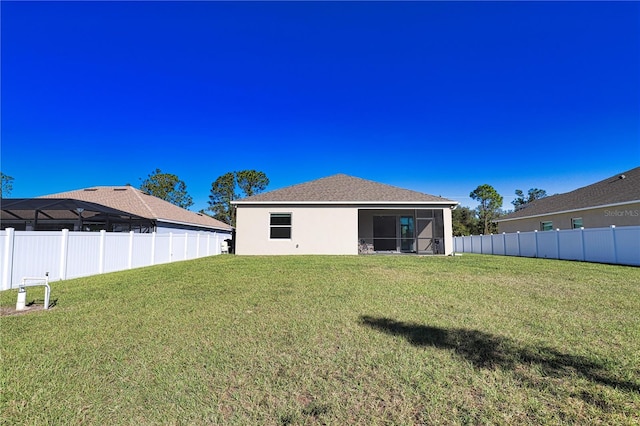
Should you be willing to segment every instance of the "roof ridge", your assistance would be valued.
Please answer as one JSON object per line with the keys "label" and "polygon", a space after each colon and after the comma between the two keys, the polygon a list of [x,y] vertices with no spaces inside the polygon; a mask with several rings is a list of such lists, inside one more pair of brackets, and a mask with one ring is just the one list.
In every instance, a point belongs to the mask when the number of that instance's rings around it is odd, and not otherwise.
{"label": "roof ridge", "polygon": [[153,210],[143,198],[140,194],[149,195],[147,194],[146,194],[140,190],[132,186],[128,186],[127,188],[131,188],[136,196],[141,202],[144,206],[155,219],[159,219],[158,215],[153,211]]}

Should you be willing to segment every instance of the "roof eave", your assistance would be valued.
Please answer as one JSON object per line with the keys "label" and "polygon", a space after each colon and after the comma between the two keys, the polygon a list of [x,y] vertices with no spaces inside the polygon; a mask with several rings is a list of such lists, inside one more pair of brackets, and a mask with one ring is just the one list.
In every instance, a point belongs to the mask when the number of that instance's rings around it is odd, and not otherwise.
{"label": "roof eave", "polygon": [[406,205],[433,205],[454,206],[460,203],[456,201],[249,201],[235,200],[230,203],[236,205],[391,205],[395,206]]}
{"label": "roof eave", "polygon": [[227,228],[220,226],[212,226],[201,224],[197,224],[190,222],[184,222],[173,220],[161,218],[154,219],[159,222],[174,224],[178,225],[195,227],[211,229],[228,231],[232,231],[233,228],[230,226]]}

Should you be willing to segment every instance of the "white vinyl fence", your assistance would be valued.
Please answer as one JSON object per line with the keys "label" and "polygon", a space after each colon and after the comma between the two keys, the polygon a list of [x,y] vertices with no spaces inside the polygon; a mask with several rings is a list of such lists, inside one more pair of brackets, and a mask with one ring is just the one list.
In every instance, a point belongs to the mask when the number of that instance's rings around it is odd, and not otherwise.
{"label": "white vinyl fence", "polygon": [[606,228],[600,228],[523,232],[504,234],[454,237],[454,252],[546,258],[640,266],[640,226],[632,226],[618,227],[613,226]]}
{"label": "white vinyl fence", "polygon": [[9,228],[0,232],[0,291],[18,287],[22,277],[44,277],[48,271],[51,281],[68,279],[153,265],[214,255],[221,253],[221,243],[226,239],[230,238],[230,234],[220,233],[185,231],[173,233],[123,233],[102,231],[98,232],[42,231],[19,231]]}

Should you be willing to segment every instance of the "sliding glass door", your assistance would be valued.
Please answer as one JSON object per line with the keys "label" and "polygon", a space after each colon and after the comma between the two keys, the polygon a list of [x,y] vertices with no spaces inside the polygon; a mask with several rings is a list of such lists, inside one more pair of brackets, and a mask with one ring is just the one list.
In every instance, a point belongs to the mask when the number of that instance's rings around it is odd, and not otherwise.
{"label": "sliding glass door", "polygon": [[415,237],[414,216],[402,216],[399,218],[400,234],[401,239],[400,242],[400,252],[415,252]]}

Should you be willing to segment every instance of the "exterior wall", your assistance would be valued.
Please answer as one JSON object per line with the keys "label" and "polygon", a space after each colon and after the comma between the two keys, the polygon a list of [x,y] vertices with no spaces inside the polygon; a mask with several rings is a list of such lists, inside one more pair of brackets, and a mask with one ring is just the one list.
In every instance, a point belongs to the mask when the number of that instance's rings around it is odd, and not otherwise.
{"label": "exterior wall", "polygon": [[[316,206],[254,206],[238,205],[236,215],[236,228],[235,253],[239,255],[276,255],[305,254],[327,254],[354,255],[358,253],[358,209],[354,207]],[[291,234],[291,239],[270,239],[270,213],[291,213],[292,217]]]}
{"label": "exterior wall", "polygon": [[571,229],[571,218],[583,218],[583,228],[598,228],[607,227],[614,225],[618,227],[625,226],[636,226],[640,225],[640,203],[633,203],[626,205],[591,209],[558,214],[552,214],[527,218],[498,222],[499,233],[503,233],[535,231],[539,231],[541,222],[548,221],[552,221],[552,225],[553,229]]}
{"label": "exterior wall", "polygon": [[231,238],[231,230],[228,231],[219,229],[219,230],[212,229],[189,225],[176,224],[172,223],[158,221],[156,225],[156,231],[158,234],[171,233],[178,233],[186,231],[198,232],[203,233],[209,233],[224,236],[224,238]]}
{"label": "exterior wall", "polygon": [[452,223],[452,212],[450,208],[442,209],[443,213],[444,238],[444,255],[451,255],[454,250],[453,240]]}

